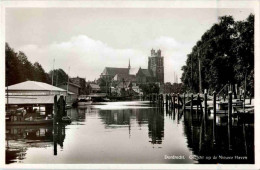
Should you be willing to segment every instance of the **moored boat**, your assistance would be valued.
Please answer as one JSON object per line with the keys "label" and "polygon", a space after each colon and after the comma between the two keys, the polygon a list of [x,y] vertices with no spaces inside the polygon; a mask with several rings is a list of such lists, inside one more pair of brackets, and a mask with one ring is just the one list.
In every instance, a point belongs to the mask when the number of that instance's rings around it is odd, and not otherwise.
{"label": "moored boat", "polygon": [[53,123],[53,119],[35,119],[33,120],[16,121],[6,121],[6,125],[52,125]]}
{"label": "moored boat", "polygon": [[70,124],[71,122],[71,118],[68,116],[63,116],[62,119],[62,123],[66,123]]}
{"label": "moored boat", "polygon": [[91,97],[82,97],[78,98],[77,106],[78,104],[78,106],[82,106],[91,105],[92,104],[92,100]]}

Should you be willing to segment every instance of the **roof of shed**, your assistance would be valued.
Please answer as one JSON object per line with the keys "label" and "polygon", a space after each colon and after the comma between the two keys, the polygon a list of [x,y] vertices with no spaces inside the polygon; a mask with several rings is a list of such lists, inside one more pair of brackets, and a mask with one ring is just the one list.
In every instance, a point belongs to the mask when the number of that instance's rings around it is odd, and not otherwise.
{"label": "roof of shed", "polygon": [[[42,91],[40,90],[45,91],[62,91],[62,92],[66,91],[66,90],[56,87],[46,83],[34,81],[27,81],[23,82],[9,86],[8,85],[8,90],[29,90]],[[7,91],[7,86],[6,89]]]}

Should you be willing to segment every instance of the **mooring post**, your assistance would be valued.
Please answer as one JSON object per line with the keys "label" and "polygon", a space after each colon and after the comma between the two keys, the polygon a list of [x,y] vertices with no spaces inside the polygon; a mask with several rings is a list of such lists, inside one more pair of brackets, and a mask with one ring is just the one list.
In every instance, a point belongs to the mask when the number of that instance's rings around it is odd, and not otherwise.
{"label": "mooring post", "polygon": [[55,125],[53,126],[54,132],[53,136],[54,148],[53,146],[54,152],[54,156],[58,155],[57,154],[57,137],[58,139],[57,132],[57,125]]}
{"label": "mooring post", "polygon": [[178,111],[180,107],[180,103],[179,100],[180,102],[179,97],[179,93],[177,93],[177,99],[178,109]]}
{"label": "mooring post", "polygon": [[168,94],[165,94],[165,98],[166,102],[165,104],[167,109],[168,109]]}
{"label": "mooring post", "polygon": [[246,94],[245,91],[243,95],[244,97],[243,110],[245,110],[246,97]]}
{"label": "mooring post", "polygon": [[160,101],[160,105],[162,108],[162,94],[159,95]]}
{"label": "mooring post", "polygon": [[160,103],[161,107],[163,107],[163,94],[161,94],[160,97],[161,98]]}
{"label": "mooring post", "polygon": [[158,104],[160,108],[161,106],[161,102],[160,104],[161,101],[160,94],[158,94]]}
{"label": "mooring post", "polygon": [[160,97],[161,98],[160,103],[161,107],[163,107],[163,94],[161,94]]}
{"label": "mooring post", "polygon": [[197,112],[198,110],[200,98],[200,94],[198,92],[197,97]]}
{"label": "mooring post", "polygon": [[54,108],[53,112],[54,110],[53,115],[54,120],[53,121],[53,125],[55,125],[57,120],[57,113],[58,109],[57,102],[57,95],[55,95],[54,98]]}
{"label": "mooring post", "polygon": [[214,90],[213,95],[213,144],[216,144],[216,93]]}
{"label": "mooring post", "polygon": [[207,93],[204,93],[204,109],[205,119],[207,115]]}
{"label": "mooring post", "polygon": [[175,105],[175,94],[173,94],[173,108],[174,110],[176,106]]}
{"label": "mooring post", "polygon": [[229,92],[228,105],[228,134],[229,146],[229,150],[232,150],[231,137],[232,120],[232,91]]}
{"label": "mooring post", "polygon": [[193,94],[191,94],[191,98],[190,105],[191,106],[190,111],[192,115],[193,105]]}
{"label": "mooring post", "polygon": [[171,96],[169,92],[168,97],[168,106],[170,110],[171,107]]}
{"label": "mooring post", "polygon": [[183,110],[185,110],[185,91],[183,94]]}
{"label": "mooring post", "polygon": [[163,108],[164,106],[164,98],[162,93],[161,95],[161,104]]}
{"label": "mooring post", "polygon": [[172,95],[168,94],[168,105],[169,109],[171,105],[171,96]]}
{"label": "mooring post", "polygon": [[250,92],[250,94],[249,98],[250,96],[249,101],[249,105],[251,105],[252,96]]}
{"label": "mooring post", "polygon": [[169,97],[169,106],[172,110],[172,94],[170,92]]}

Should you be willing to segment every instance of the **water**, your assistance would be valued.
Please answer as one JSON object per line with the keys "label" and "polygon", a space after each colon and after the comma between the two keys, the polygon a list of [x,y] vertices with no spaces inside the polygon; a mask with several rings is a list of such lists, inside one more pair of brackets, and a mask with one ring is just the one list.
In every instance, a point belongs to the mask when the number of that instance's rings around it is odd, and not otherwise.
{"label": "water", "polygon": [[[6,164],[17,163],[31,164],[38,163],[42,164],[47,163],[53,164],[100,163],[202,163],[254,163],[254,127],[250,124],[238,124],[232,127],[229,134],[225,122],[218,122],[213,134],[213,128],[212,119],[196,111],[191,115],[189,110],[185,112],[174,110],[168,110],[155,107],[146,102],[136,101],[129,102],[118,102],[104,103],[104,105],[92,105],[86,108],[68,110],[67,113],[73,120],[70,125],[58,125],[54,127],[40,126],[8,126],[6,129]],[[213,143],[213,136],[215,136],[216,144]],[[216,155],[216,159],[212,158]]]}

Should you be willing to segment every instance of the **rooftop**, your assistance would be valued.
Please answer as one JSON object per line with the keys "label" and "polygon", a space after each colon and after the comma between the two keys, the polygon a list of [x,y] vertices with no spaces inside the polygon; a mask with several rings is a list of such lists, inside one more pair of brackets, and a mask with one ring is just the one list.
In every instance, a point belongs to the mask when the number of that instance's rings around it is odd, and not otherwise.
{"label": "rooftop", "polygon": [[152,77],[152,76],[149,70],[147,69],[140,69],[142,68],[139,69],[141,73],[148,77]]}
{"label": "rooftop", "polygon": [[100,86],[96,84],[91,83],[88,85],[92,88],[96,89],[100,89]]}
{"label": "rooftop", "polygon": [[[23,82],[9,86],[8,85],[8,90],[21,90],[38,91],[60,91],[62,92],[66,91],[66,90],[56,87],[46,83],[34,81],[27,81]],[[7,91],[7,86],[6,89]]]}
{"label": "rooftop", "polygon": [[128,76],[129,72],[129,69],[127,68],[121,68],[109,67],[105,67],[105,68],[102,74],[105,75],[110,75],[115,76],[117,74],[127,74]]}

